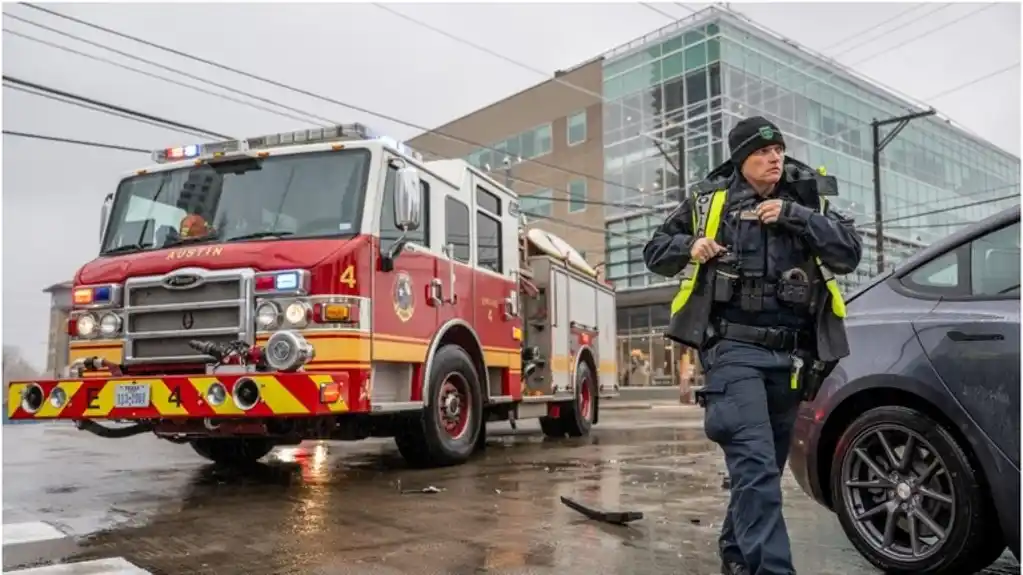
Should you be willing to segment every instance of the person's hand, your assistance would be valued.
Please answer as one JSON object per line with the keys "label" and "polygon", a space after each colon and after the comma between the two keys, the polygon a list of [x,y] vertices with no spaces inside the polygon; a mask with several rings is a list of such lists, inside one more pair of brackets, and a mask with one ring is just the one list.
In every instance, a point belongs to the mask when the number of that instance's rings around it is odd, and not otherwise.
{"label": "person's hand", "polygon": [[726,248],[718,244],[712,239],[705,237],[701,237],[695,241],[691,249],[690,255],[692,260],[702,264],[721,253],[725,252]]}
{"label": "person's hand", "polygon": [[781,214],[783,207],[783,200],[777,199],[773,199],[762,202],[755,208],[755,212],[762,223],[767,224],[772,224],[777,222]]}

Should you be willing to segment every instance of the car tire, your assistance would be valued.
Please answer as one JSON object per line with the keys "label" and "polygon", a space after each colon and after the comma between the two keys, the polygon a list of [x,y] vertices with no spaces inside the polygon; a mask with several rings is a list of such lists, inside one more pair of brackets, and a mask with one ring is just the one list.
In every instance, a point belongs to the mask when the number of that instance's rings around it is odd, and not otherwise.
{"label": "car tire", "polygon": [[267,438],[201,438],[190,441],[190,445],[197,454],[217,464],[231,466],[239,466],[254,463],[269,453],[275,446],[274,441]]}
{"label": "car tire", "polygon": [[[399,451],[408,464],[415,467],[440,467],[464,463],[471,457],[477,446],[477,440],[483,425],[483,405],[479,379],[470,356],[460,346],[448,344],[438,350],[434,356],[426,392],[429,401],[419,416],[408,420],[399,429],[395,437]],[[447,406],[451,408],[446,421],[440,411]]]}
{"label": "car tire", "polygon": [[[1005,548],[991,501],[987,496],[982,475],[956,440],[942,425],[919,411],[901,406],[885,406],[869,410],[852,422],[839,439],[833,461],[830,481],[836,511],[843,529],[854,546],[872,564],[889,574],[973,573],[991,565]],[[900,433],[913,436],[918,448],[922,445],[931,466],[935,453],[943,469],[934,472],[926,486],[932,488],[936,477],[944,477],[942,485],[949,486],[950,498],[942,492],[937,494],[952,500],[936,503],[929,509],[921,502],[938,500],[918,493],[910,484],[916,473],[916,467],[901,475],[889,475],[884,484],[892,488],[873,489],[874,498],[867,501],[861,497],[872,492],[862,486],[846,488],[845,476],[857,465],[859,470],[877,469],[887,472],[898,472],[897,466],[883,467],[890,458],[883,457],[891,444],[876,440],[879,432],[888,433],[889,438]],[[894,532],[908,537],[911,522],[907,513],[913,513],[914,530],[918,533],[936,533],[919,518],[925,516],[935,521],[932,511],[937,510],[941,517],[951,517],[951,526],[943,525],[946,536],[940,547],[916,559],[911,553],[881,551],[877,536],[882,530],[879,523],[886,520],[891,508],[897,508]],[[857,511],[882,508],[876,516],[873,532],[854,517]],[[872,440],[879,446],[880,454],[872,456],[867,445]],[[891,451],[901,460],[905,445],[891,447]],[[866,453],[875,465],[864,462],[859,453]],[[859,496],[853,495],[851,489],[864,489]],[[897,477],[897,483],[889,483],[892,477]],[[868,477],[877,477],[873,471]],[[901,454],[894,452],[903,447]],[[919,449],[912,449],[915,456]]]}

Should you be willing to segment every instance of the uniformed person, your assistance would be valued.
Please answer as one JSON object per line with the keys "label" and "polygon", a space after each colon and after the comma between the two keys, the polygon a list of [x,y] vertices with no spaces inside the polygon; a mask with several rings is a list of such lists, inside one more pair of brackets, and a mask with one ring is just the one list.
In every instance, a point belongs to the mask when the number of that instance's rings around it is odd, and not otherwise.
{"label": "uniformed person", "polygon": [[713,170],[666,219],[643,249],[646,266],[655,274],[680,278],[680,288],[671,305],[672,318],[666,337],[698,349],[706,385],[697,395],[705,410],[705,434],[723,449],[732,490],[719,541],[723,574],[794,575],[789,538],[782,514],[781,480],[802,389],[849,353],[844,327],[845,305],[832,274],[849,274],[859,265],[862,252],[861,240],[850,220],[837,213],[821,194],[834,180],[785,155],[785,140],[776,126],[760,116],[740,121],[729,134],[730,160]]}

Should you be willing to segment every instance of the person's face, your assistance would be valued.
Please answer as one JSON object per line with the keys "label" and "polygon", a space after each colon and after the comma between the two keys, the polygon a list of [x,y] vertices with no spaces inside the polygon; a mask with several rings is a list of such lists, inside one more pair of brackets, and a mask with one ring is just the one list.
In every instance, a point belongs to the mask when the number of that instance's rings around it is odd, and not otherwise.
{"label": "person's face", "polygon": [[742,173],[746,180],[752,183],[765,184],[776,184],[781,178],[785,149],[777,143],[772,145],[756,150],[745,160],[742,166]]}

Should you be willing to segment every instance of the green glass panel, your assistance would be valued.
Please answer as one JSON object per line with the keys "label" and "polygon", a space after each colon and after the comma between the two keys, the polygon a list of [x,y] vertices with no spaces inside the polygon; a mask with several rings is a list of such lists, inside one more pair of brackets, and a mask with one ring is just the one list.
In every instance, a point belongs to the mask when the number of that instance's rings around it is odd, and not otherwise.
{"label": "green glass panel", "polygon": [[625,95],[630,94],[643,89],[649,85],[650,73],[644,66],[633,70],[623,76],[623,83],[622,90]]}
{"label": "green glass panel", "polygon": [[716,61],[720,59],[721,52],[720,41],[718,38],[714,38],[707,41],[707,61],[712,62]]}
{"label": "green glass panel", "polygon": [[623,89],[623,77],[619,76],[620,77],[613,78],[604,82],[604,97],[608,100],[615,100],[624,94]]}
{"label": "green glass panel", "polygon": [[689,46],[697,43],[703,40],[705,36],[701,30],[695,30],[684,33],[684,42],[686,46]]}
{"label": "green glass panel", "polygon": [[670,80],[683,74],[685,70],[685,62],[684,55],[682,52],[678,52],[665,57],[662,62],[662,72],[663,80]]}
{"label": "green glass panel", "polygon": [[645,87],[656,85],[662,81],[662,61],[654,61],[640,69],[646,70],[647,84]]}
{"label": "green glass panel", "polygon": [[694,70],[706,66],[707,62],[707,48],[705,43],[701,43],[687,48],[685,50],[685,67],[686,71]]}
{"label": "green glass panel", "polygon": [[708,36],[712,36],[719,33],[720,29],[717,23],[709,23],[706,27],[706,32]]}
{"label": "green glass panel", "polygon": [[668,40],[664,42],[662,46],[663,54],[669,54],[676,51],[680,50],[683,46],[683,40],[681,36],[677,36]]}

